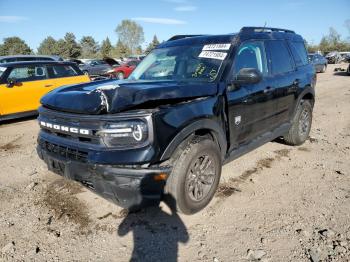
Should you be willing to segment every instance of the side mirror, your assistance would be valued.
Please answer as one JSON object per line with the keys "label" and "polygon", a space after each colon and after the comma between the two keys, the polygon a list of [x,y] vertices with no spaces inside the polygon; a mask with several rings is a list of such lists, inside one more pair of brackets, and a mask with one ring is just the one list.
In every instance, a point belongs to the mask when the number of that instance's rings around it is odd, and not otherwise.
{"label": "side mirror", "polygon": [[19,82],[14,78],[9,78],[8,77],[6,86],[9,88],[11,88],[17,84]]}
{"label": "side mirror", "polygon": [[235,77],[232,82],[234,84],[239,86],[242,85],[251,84],[255,84],[261,81],[262,80],[262,76],[261,72],[254,68],[242,68]]}

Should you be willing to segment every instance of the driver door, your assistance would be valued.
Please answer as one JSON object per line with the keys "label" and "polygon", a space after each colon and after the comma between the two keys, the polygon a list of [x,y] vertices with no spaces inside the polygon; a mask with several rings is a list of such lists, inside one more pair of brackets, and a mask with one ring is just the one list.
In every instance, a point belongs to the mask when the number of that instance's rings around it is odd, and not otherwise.
{"label": "driver door", "polygon": [[[37,110],[40,105],[40,100],[41,96],[53,88],[52,79],[48,79],[46,67],[43,65],[29,65],[27,66],[13,67],[6,80],[4,81],[5,83],[0,86],[0,102],[3,115],[13,114],[18,113]],[[8,79],[14,80],[14,84],[10,86],[7,86],[6,81],[7,83]]]}

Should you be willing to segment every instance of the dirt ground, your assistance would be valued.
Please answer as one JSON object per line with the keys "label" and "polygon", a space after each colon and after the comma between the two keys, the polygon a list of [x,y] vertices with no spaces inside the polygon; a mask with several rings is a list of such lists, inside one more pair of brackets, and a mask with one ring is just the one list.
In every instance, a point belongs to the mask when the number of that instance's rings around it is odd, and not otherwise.
{"label": "dirt ground", "polygon": [[309,140],[302,146],[292,147],[276,142],[272,142],[224,166],[219,191],[209,206],[199,213],[191,216],[172,213],[164,204],[132,214],[99,197],[75,183],[66,180],[48,171],[43,162],[37,157],[35,149],[38,126],[35,118],[13,121],[0,125],[0,260],[8,261],[130,261],[191,261],[350,261],[350,77],[343,73],[333,73],[334,65],[330,65],[325,73],[319,74],[316,89],[317,95],[312,129]]}

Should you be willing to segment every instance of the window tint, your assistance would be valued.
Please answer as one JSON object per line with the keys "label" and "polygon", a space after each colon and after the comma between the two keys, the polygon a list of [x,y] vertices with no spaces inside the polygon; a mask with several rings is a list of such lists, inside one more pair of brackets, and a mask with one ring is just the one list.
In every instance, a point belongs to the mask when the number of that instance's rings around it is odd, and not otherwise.
{"label": "window tint", "polygon": [[293,70],[293,68],[290,54],[284,41],[277,40],[275,41],[268,41],[268,45],[270,56],[271,61],[270,61],[272,69],[273,74],[279,74],[289,72]]}
{"label": "window tint", "polygon": [[254,68],[258,70],[264,75],[266,75],[268,71],[267,66],[265,51],[264,44],[261,42],[247,42],[240,46],[240,47],[236,55],[234,65],[234,74],[236,74],[243,68]]}
{"label": "window tint", "polygon": [[47,72],[45,67],[41,66],[26,66],[28,67],[23,67],[13,68],[11,72],[8,77],[8,78],[12,78],[18,80],[19,82],[34,81],[47,79]]}
{"label": "window tint", "polygon": [[[307,54],[304,43],[302,42],[290,42],[290,45],[291,49],[295,62],[297,66],[300,66],[308,64]],[[320,58],[319,55],[315,55],[315,58],[318,59]]]}
{"label": "window tint", "polygon": [[80,75],[79,72],[70,65],[52,65],[54,66],[49,66],[49,71],[51,76],[54,78],[68,77]]}

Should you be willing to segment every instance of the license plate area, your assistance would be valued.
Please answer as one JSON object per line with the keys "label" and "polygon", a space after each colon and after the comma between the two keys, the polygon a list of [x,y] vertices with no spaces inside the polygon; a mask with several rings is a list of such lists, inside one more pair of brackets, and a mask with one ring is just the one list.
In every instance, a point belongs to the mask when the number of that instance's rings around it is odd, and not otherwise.
{"label": "license plate area", "polygon": [[49,158],[48,160],[48,164],[49,170],[50,170],[59,175],[64,176],[65,174],[66,163],[63,161],[62,161],[55,159]]}

